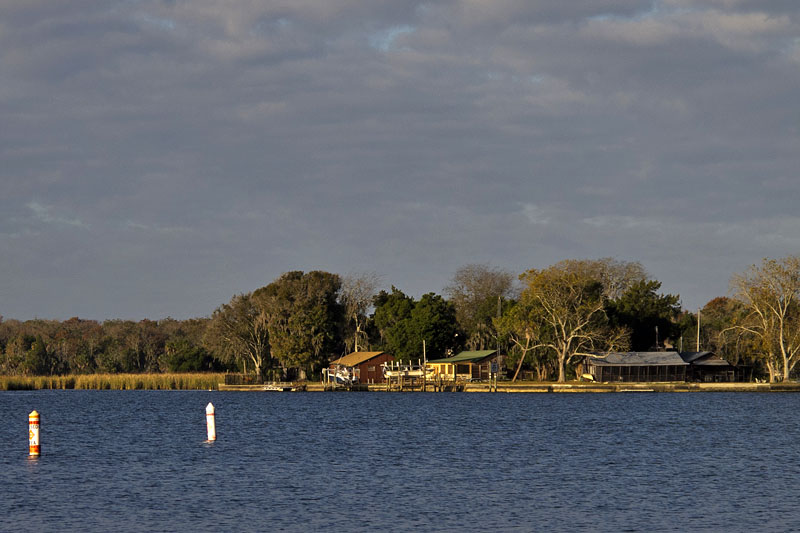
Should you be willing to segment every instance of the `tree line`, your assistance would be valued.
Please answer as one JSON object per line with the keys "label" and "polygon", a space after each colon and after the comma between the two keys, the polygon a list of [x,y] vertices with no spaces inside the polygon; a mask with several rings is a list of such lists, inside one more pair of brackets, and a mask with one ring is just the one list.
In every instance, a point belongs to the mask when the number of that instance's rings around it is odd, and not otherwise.
{"label": "tree line", "polygon": [[441,358],[465,349],[501,349],[511,380],[527,375],[542,381],[573,379],[576,365],[585,356],[606,351],[642,351],[671,348],[684,351],[711,350],[735,365],[751,365],[756,374],[774,381],[790,379],[800,358],[800,258],[791,256],[783,259],[766,259],[731,278],[731,296],[712,299],[696,314],[681,309],[679,295],[661,294],[661,283],[650,276],[640,263],[610,259],[562,261],[543,269],[532,269],[519,276],[487,264],[469,264],[456,271],[442,294],[428,293],[416,299],[394,286],[382,291],[380,277],[371,272],[344,276],[322,271],[291,271],[253,292],[235,295],[207,317],[184,320],[98,321],[73,318],[65,321],[0,319],[0,374],[27,375],[139,372],[241,371],[271,379],[318,379],[321,368],[350,351],[386,351],[403,361],[422,359],[424,347],[428,359]]}

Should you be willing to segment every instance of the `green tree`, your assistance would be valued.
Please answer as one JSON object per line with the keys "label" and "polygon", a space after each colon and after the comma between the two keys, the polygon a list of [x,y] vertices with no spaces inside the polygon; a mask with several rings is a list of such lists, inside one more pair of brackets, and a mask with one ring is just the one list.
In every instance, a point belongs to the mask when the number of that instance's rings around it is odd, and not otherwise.
{"label": "green tree", "polygon": [[[457,324],[455,307],[441,296],[433,293],[427,293],[415,304],[408,320],[406,331],[408,338],[407,345],[416,346],[417,359],[422,353],[422,341],[425,341],[426,355],[429,359],[441,358],[452,352],[458,351],[462,345],[461,341],[464,337]],[[409,354],[413,359],[413,351]]]}
{"label": "green tree", "polygon": [[60,371],[79,374],[93,372],[96,368],[95,358],[103,335],[102,325],[93,320],[85,320],[77,317],[73,317],[59,324],[54,334],[51,344],[61,366]]}
{"label": "green tree", "polygon": [[166,344],[162,363],[163,367],[171,372],[197,372],[213,370],[215,366],[214,361],[210,354],[203,348],[195,344],[185,337],[178,337],[169,340]]}
{"label": "green tree", "polygon": [[158,323],[152,320],[144,319],[137,324],[137,331],[139,339],[138,343],[140,356],[140,361],[139,368],[145,372],[157,372],[160,370],[158,362],[165,352],[165,345],[168,338]]}
{"label": "green tree", "polygon": [[704,307],[699,310],[701,321],[700,334],[698,343],[698,314],[684,311],[679,316],[676,322],[680,337],[677,342],[680,349],[684,351],[700,350],[713,352],[734,365],[745,364],[760,367],[762,362],[751,355],[757,350],[753,345],[753,337],[738,329],[731,327],[741,323],[748,313],[743,303],[737,299],[726,297],[716,297],[706,303]]}
{"label": "green tree", "polygon": [[103,329],[107,337],[104,352],[98,360],[98,366],[101,371],[108,372],[143,372],[143,355],[140,336],[137,323],[129,320],[108,320],[103,323]]}
{"label": "green tree", "polygon": [[14,336],[9,339],[6,343],[2,368],[2,373],[10,375],[16,375],[24,373],[26,370],[25,363],[27,355],[36,341],[36,337],[20,332],[19,323],[17,323],[18,328]]}
{"label": "green tree", "polygon": [[432,293],[425,294],[417,303],[394,286],[391,294],[382,291],[375,299],[375,308],[374,321],[380,332],[384,350],[390,352],[396,360],[407,361],[417,360],[423,358],[423,341],[425,341],[426,356],[430,359],[443,357],[451,350],[458,350],[461,346],[463,337],[458,328],[454,306],[439,295]]}
{"label": "green tree", "polygon": [[538,315],[538,308],[532,304],[531,300],[526,298],[517,302],[505,311],[501,317],[494,320],[495,326],[502,339],[511,343],[512,349],[506,364],[516,364],[512,382],[516,381],[523,367],[527,363],[535,368],[540,381],[546,380],[551,366],[554,367],[555,355],[551,350],[546,349],[544,342],[545,338],[543,329],[544,324]]}
{"label": "green tree", "polygon": [[30,375],[46,375],[51,373],[52,360],[44,341],[41,336],[37,336],[30,348],[26,353],[23,365],[23,374]]}
{"label": "green tree", "polygon": [[414,351],[413,340],[409,340],[409,335],[407,331],[408,321],[414,308],[415,302],[413,298],[408,296],[392,285],[390,293],[382,291],[374,298],[374,305],[375,309],[373,319],[375,325],[379,332],[382,349],[389,352],[397,359],[410,359],[412,354],[419,353]]}
{"label": "green tree", "polygon": [[[753,355],[757,350],[753,343],[754,338],[750,335],[737,328],[731,329],[734,325],[742,323],[748,314],[747,308],[741,301],[727,297],[718,297],[709,301],[700,311],[701,320],[699,349],[711,351],[735,365],[745,364],[761,368],[761,361]],[[689,346],[693,349],[697,349],[697,315],[691,314],[691,325],[682,332],[684,346]]]}
{"label": "green tree", "polygon": [[253,298],[265,315],[272,356],[279,361],[285,371],[291,368],[298,370],[301,380],[309,373],[315,376],[342,344],[340,336],[343,320],[343,311],[338,299],[341,281],[338,275],[320,271],[307,272],[293,271],[285,273],[275,281],[253,293]]}
{"label": "green tree", "polygon": [[662,283],[654,280],[641,280],[634,283],[616,300],[609,302],[607,312],[612,324],[628,328],[630,332],[630,346],[633,351],[647,351],[656,345],[656,338],[660,344],[669,339],[674,339],[677,333],[676,321],[681,310],[679,296],[658,293]]}

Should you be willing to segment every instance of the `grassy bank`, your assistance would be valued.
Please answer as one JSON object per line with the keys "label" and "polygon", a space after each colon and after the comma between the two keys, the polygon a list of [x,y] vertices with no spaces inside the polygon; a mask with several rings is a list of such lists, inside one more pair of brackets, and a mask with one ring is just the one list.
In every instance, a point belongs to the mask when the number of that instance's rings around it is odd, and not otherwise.
{"label": "grassy bank", "polygon": [[0,390],[80,389],[99,390],[200,390],[217,389],[219,383],[224,382],[224,374],[218,373],[187,373],[185,374],[102,374],[47,376],[0,376]]}

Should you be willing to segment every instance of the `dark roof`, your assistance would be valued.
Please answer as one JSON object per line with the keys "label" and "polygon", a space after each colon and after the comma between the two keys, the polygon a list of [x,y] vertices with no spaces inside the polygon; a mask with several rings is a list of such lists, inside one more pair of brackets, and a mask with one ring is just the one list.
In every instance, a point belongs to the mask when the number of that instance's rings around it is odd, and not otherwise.
{"label": "dark roof", "polygon": [[599,354],[586,358],[593,364],[599,366],[685,366],[689,364],[675,351],[658,351],[656,352],[615,352]]}
{"label": "dark roof", "polygon": [[481,350],[477,351],[463,351],[453,357],[433,360],[429,360],[428,363],[433,363],[437,364],[446,363],[476,363],[497,353],[497,350]]}
{"label": "dark roof", "polygon": [[698,352],[680,352],[680,356],[688,363],[691,363],[697,360],[709,355],[713,355],[713,353],[709,351],[702,351]]}
{"label": "dark roof", "polygon": [[686,362],[696,366],[732,366],[732,365],[712,352],[708,351],[704,351],[702,352],[681,352],[680,355]]}

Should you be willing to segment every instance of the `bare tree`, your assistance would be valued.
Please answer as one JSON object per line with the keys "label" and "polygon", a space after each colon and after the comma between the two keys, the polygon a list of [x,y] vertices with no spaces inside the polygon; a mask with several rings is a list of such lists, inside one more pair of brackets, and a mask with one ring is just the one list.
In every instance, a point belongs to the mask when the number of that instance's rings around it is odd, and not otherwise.
{"label": "bare tree", "polygon": [[590,274],[591,265],[582,265],[576,261],[559,263],[543,270],[531,270],[522,275],[522,280],[527,284],[520,297],[517,330],[523,332],[526,350],[545,348],[555,355],[558,368],[558,382],[566,380],[566,368],[584,356],[590,356],[599,351],[625,346],[627,333],[623,328],[611,329],[604,308],[603,284]]}
{"label": "bare tree", "polygon": [[765,362],[771,383],[779,379],[787,380],[800,359],[800,256],[790,256],[779,260],[765,258],[760,266],[752,265],[745,273],[733,275],[731,286],[734,297],[743,303],[749,312],[741,322],[727,329],[745,333],[755,339],[760,359]]}
{"label": "bare tree", "polygon": [[444,290],[450,302],[455,306],[457,321],[467,336],[467,345],[471,350],[484,349],[496,336],[496,330],[493,324],[493,318],[497,316],[498,303],[501,298],[506,299],[516,297],[513,273],[485,264],[469,264],[458,269],[449,284]]}
{"label": "bare tree", "polygon": [[373,272],[347,274],[343,279],[340,292],[340,301],[344,308],[345,315],[348,326],[352,328],[352,346],[350,346],[349,335],[345,342],[354,352],[359,350],[359,342],[361,338],[361,346],[368,349],[367,336],[364,327],[367,317],[367,313],[371,306],[382,280],[378,274]]}
{"label": "bare tree", "polygon": [[582,276],[595,279],[601,283],[604,297],[610,300],[616,300],[637,283],[647,281],[649,275],[640,262],[629,262],[608,257],[595,260],[565,260],[553,265],[566,271],[574,272]]}
{"label": "bare tree", "polygon": [[249,293],[233,296],[229,304],[224,304],[217,308],[213,314],[204,338],[204,343],[210,350],[215,352],[223,360],[237,360],[241,362],[246,374],[248,362],[252,363],[255,375],[261,376],[265,366],[270,358],[270,349],[266,315],[255,303]]}

